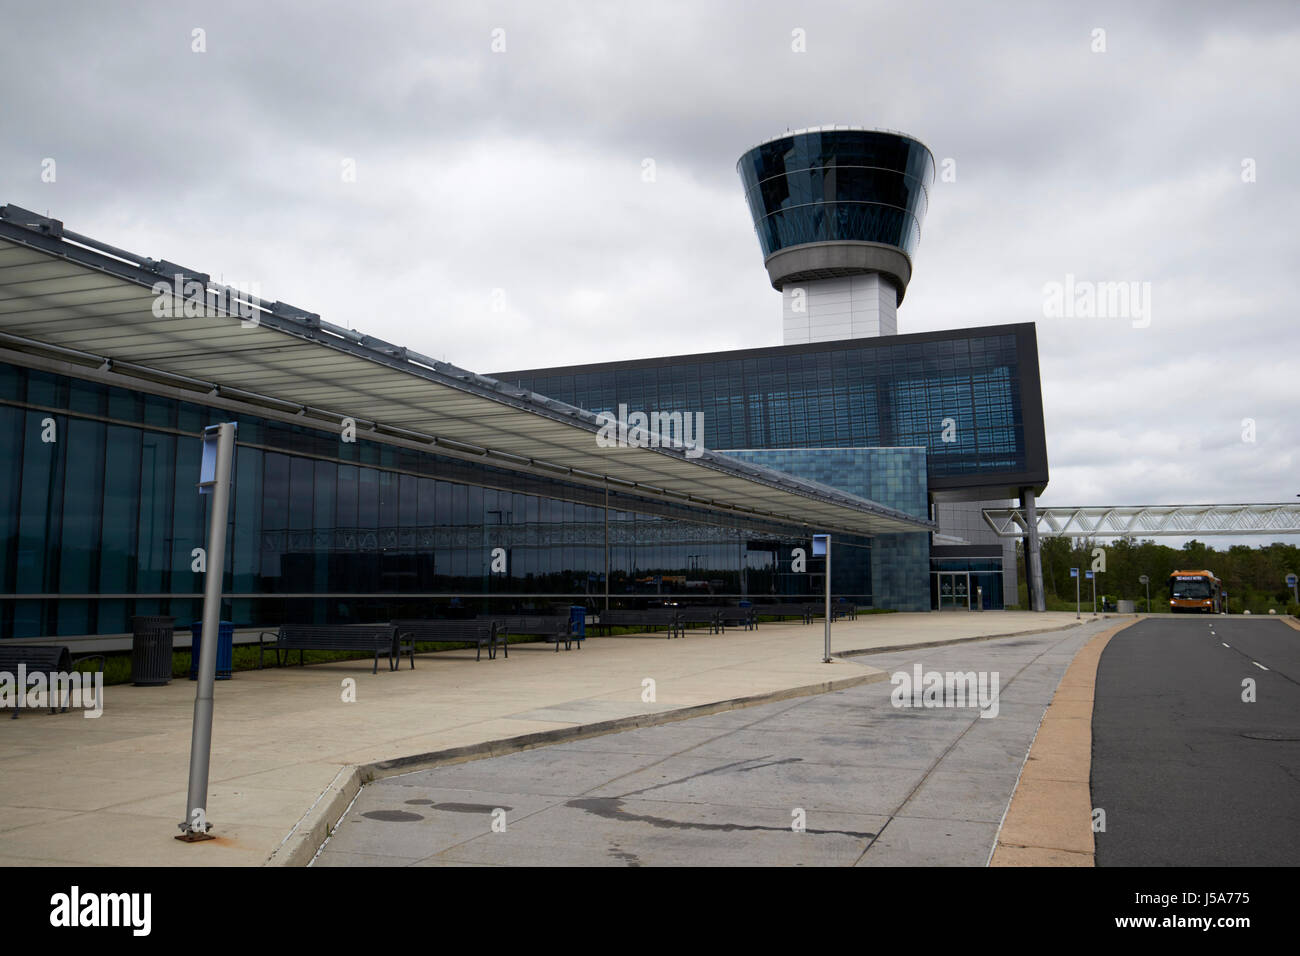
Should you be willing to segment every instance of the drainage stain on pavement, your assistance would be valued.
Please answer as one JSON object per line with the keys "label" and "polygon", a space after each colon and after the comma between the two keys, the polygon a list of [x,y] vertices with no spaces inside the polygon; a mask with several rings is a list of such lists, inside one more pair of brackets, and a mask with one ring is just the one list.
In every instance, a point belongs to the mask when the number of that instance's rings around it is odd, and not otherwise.
{"label": "drainage stain on pavement", "polygon": [[[409,805],[429,806],[431,809],[457,813],[480,814],[492,814],[495,810],[512,811],[514,807],[484,804],[453,802],[436,803],[427,799],[412,799],[404,802]],[[422,815],[408,811],[396,810],[375,810],[362,813],[362,817],[387,822],[411,822],[425,819]]]}
{"label": "drainage stain on pavement", "polygon": [[375,810],[365,812],[361,815],[366,818],[383,822],[410,822],[419,821],[425,819],[422,815],[406,811],[396,810]]}
{"label": "drainage stain on pavement", "polygon": [[734,770],[738,772],[746,772],[772,766],[802,762],[802,758],[795,757],[770,760],[765,763],[757,762],[766,760],[773,755],[765,755],[764,757],[752,758],[729,763],[673,780],[653,785],[624,794],[625,797],[636,796],[658,789],[674,786],[691,780],[710,775]]}
{"label": "drainage stain on pavement", "polygon": [[496,806],[488,804],[481,804],[450,802],[433,804],[433,809],[459,813],[468,813],[491,814],[497,810],[509,812],[515,808],[508,806]]}
{"label": "drainage stain on pavement", "polygon": [[[672,820],[654,815],[629,812],[623,809],[623,798],[581,798],[568,801],[565,806],[576,809],[580,809],[605,819],[643,823],[659,828],[693,831],[738,832],[793,832],[790,826],[770,826],[727,823],[712,823]],[[803,832],[818,835],[840,835],[860,839],[874,839],[876,833],[833,830],[820,830],[810,828]]]}
{"label": "drainage stain on pavement", "polygon": [[618,844],[612,844],[607,851],[610,856],[623,862],[630,867],[639,867],[642,865],[639,857],[635,853],[625,852]]}

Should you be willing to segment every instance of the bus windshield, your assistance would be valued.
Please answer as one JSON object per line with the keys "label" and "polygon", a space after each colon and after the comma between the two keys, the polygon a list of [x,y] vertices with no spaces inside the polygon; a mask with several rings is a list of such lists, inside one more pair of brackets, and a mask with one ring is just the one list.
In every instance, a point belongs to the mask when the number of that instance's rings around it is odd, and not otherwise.
{"label": "bus windshield", "polygon": [[1204,579],[1195,579],[1193,580],[1174,580],[1171,584],[1171,597],[1175,599],[1202,599],[1211,597],[1210,583]]}

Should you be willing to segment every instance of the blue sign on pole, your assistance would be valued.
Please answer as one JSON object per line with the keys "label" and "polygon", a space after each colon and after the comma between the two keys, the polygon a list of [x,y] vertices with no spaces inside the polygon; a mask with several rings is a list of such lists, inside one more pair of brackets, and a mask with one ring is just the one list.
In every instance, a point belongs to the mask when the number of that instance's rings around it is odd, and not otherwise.
{"label": "blue sign on pole", "polygon": [[1289,587],[1295,587],[1297,583],[1297,575],[1293,573],[1286,575],[1286,585]]}
{"label": "blue sign on pole", "polygon": [[826,534],[814,534],[813,539],[812,557],[824,557],[827,552],[827,542],[830,536]]}
{"label": "blue sign on pole", "polygon": [[1078,568],[1070,568],[1070,578],[1078,578]]}
{"label": "blue sign on pole", "polygon": [[1087,579],[1092,579],[1094,575],[1092,571],[1090,570],[1085,573]]}

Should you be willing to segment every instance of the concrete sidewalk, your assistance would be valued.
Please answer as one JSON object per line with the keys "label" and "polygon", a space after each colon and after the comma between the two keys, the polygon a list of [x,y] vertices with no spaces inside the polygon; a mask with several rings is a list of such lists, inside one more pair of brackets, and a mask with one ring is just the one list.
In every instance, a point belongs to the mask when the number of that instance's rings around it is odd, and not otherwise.
{"label": "concrete sidewalk", "polygon": [[985,866],[1038,725],[1061,676],[1087,638],[1110,621],[1060,631],[870,655],[869,663],[893,675],[925,672],[982,674],[985,692],[972,697],[956,692],[930,702],[895,698],[895,685],[883,681],[705,716],[388,777],[363,788],[316,859],[315,866]]}
{"label": "concrete sidewalk", "polygon": [[[549,645],[512,645],[509,659],[475,662],[471,650],[420,656],[416,668],[371,676],[368,660],[240,673],[217,685],[208,816],[219,839],[186,845],[172,839],[183,816],[195,685],[182,679],[164,687],[108,687],[102,718],[29,712],[0,724],[0,865],[251,865],[305,862],[364,779],[396,769],[444,762],[449,748],[501,753],[529,746],[538,734],[579,736],[623,726],[640,726],[699,713],[885,679],[884,671],[850,660],[821,663],[823,626],[786,623],[712,636],[696,630],[680,641],[650,636],[593,638],[580,650],[556,653]],[[986,612],[870,615],[834,625],[834,651],[933,644],[1072,626],[1073,613]],[[355,680],[356,703],[343,703],[344,681]],[[646,678],[654,681],[654,702],[642,701]]]}

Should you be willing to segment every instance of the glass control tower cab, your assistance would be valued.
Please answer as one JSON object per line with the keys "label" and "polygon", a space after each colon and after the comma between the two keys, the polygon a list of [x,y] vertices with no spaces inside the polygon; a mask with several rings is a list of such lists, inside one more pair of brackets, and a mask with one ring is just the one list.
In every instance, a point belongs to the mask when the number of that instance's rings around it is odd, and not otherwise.
{"label": "glass control tower cab", "polygon": [[897,310],[908,285],[935,172],[934,156],[924,144],[902,133],[845,126],[800,129],[765,141],[747,151],[737,164],[771,284],[783,294],[784,345],[897,334]]}

